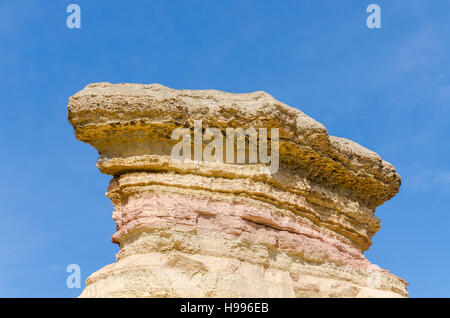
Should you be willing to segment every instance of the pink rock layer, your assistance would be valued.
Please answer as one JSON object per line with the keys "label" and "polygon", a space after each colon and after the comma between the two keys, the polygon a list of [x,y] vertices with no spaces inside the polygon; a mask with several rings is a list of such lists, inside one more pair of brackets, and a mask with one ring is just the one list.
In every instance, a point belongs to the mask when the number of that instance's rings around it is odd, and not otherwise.
{"label": "pink rock layer", "polygon": [[[138,230],[142,232],[153,228],[182,226],[186,229],[201,232],[213,233],[225,237],[235,237],[247,242],[260,244],[280,250],[292,255],[299,255],[302,259],[315,263],[333,263],[340,266],[349,266],[356,269],[369,270],[372,266],[359,249],[340,240],[338,235],[327,235],[312,228],[300,217],[281,215],[268,208],[215,200],[205,197],[196,197],[179,193],[151,192],[145,192],[138,195],[129,197],[126,203],[116,209],[113,215],[117,225],[117,231],[112,238],[113,242],[120,244],[132,233]],[[142,252],[151,252],[143,247]]]}

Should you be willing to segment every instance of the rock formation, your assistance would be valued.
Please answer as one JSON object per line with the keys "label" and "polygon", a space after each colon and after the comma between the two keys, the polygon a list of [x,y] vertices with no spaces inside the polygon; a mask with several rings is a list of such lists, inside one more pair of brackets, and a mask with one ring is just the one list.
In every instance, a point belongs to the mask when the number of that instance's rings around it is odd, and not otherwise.
{"label": "rock formation", "polygon": [[[408,297],[405,281],[369,262],[362,253],[371,246],[371,238],[380,229],[380,221],[374,214],[375,208],[397,194],[401,181],[393,166],[371,151],[347,139],[330,136],[324,126],[298,110],[281,103],[265,92],[234,94],[211,90],[176,90],[157,85],[95,83],[89,85],[69,99],[68,117],[78,139],[95,147],[100,155],[97,165],[101,172],[113,176],[106,194],[114,205],[113,218],[117,225],[117,231],[112,237],[113,242],[120,245],[117,262],[106,266],[90,276],[81,297]],[[171,159],[171,151],[177,141],[170,138],[173,130],[180,127],[192,128],[195,120],[202,120],[203,127],[232,128],[279,128],[279,170],[272,174],[263,163],[241,164]]]}

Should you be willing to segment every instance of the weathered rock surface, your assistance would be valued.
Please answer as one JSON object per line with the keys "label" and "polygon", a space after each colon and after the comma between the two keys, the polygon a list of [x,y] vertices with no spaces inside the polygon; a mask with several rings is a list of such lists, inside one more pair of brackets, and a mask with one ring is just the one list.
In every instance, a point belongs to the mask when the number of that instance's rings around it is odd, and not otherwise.
{"label": "weathered rock surface", "polygon": [[[374,214],[375,208],[397,194],[401,181],[394,168],[375,153],[347,139],[330,136],[324,126],[301,112],[278,101],[265,92],[233,94],[212,90],[175,90],[159,85],[97,83],[90,85],[70,98],[68,116],[78,139],[94,146],[100,155],[97,165],[102,172],[113,176],[107,194],[115,206],[113,216],[118,229],[111,239],[121,247],[115,262],[89,276],[83,297],[407,297],[406,282],[385,270],[371,264],[362,254],[371,244],[371,238],[380,228],[380,221]],[[194,120],[203,120],[203,127],[234,128],[279,128],[279,170],[273,175],[264,164],[235,164],[171,160],[171,150],[176,141],[171,140],[171,132],[178,127],[192,128]]]}

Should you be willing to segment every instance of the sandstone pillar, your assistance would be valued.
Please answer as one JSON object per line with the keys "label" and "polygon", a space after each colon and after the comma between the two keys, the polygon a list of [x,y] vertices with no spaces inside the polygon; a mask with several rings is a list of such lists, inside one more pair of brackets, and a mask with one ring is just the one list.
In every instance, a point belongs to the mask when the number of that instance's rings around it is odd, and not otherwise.
{"label": "sandstone pillar", "polygon": [[[233,94],[212,90],[175,90],[156,84],[149,85],[96,83],[90,85],[70,98],[68,109],[69,122],[73,125],[77,139],[90,144],[98,150],[100,156],[97,164],[100,171],[113,176],[107,194],[114,205],[113,217],[118,227],[111,240],[121,246],[116,261],[89,276],[83,297],[407,297],[406,282],[385,270],[371,264],[362,254],[371,244],[371,238],[380,228],[380,221],[374,214],[375,208],[396,194],[400,185],[400,177],[392,166],[373,152],[347,139],[330,136],[324,126],[301,112],[276,100],[265,92]],[[171,132],[177,127],[193,128],[194,120],[202,120],[203,127],[216,127],[225,132],[226,128],[279,128],[279,170],[272,174],[264,163],[237,164],[171,160],[171,149],[178,142],[171,139]]]}

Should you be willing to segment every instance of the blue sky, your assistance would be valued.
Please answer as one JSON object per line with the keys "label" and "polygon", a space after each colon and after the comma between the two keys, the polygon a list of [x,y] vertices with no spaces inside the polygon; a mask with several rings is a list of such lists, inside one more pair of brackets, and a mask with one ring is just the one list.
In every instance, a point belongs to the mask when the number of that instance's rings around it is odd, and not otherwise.
{"label": "blue sky", "polygon": [[[100,173],[96,167],[97,153],[93,148],[76,140],[67,118],[67,98],[91,82],[112,82],[159,83],[173,88],[216,89],[233,92],[265,91],[323,123],[332,135],[349,138],[374,151],[395,166],[402,177],[402,185],[397,196],[377,209],[376,214],[381,218],[382,228],[374,237],[374,244],[365,255],[373,262],[407,280],[411,297],[450,297],[450,216],[449,211],[450,177],[449,145],[450,129],[450,2],[442,0],[383,0],[206,1],[110,1],[62,1],[0,0],[0,167],[0,213],[4,240],[0,260],[0,297],[76,297],[82,289],[68,289],[65,285],[67,264],[80,264],[83,281],[93,272],[112,262],[118,249],[109,239],[116,227],[111,217],[113,206],[104,195],[110,177]],[[75,2],[81,6],[82,29],[66,28],[66,6]],[[366,8],[371,2],[381,6],[382,29],[368,29]]]}

